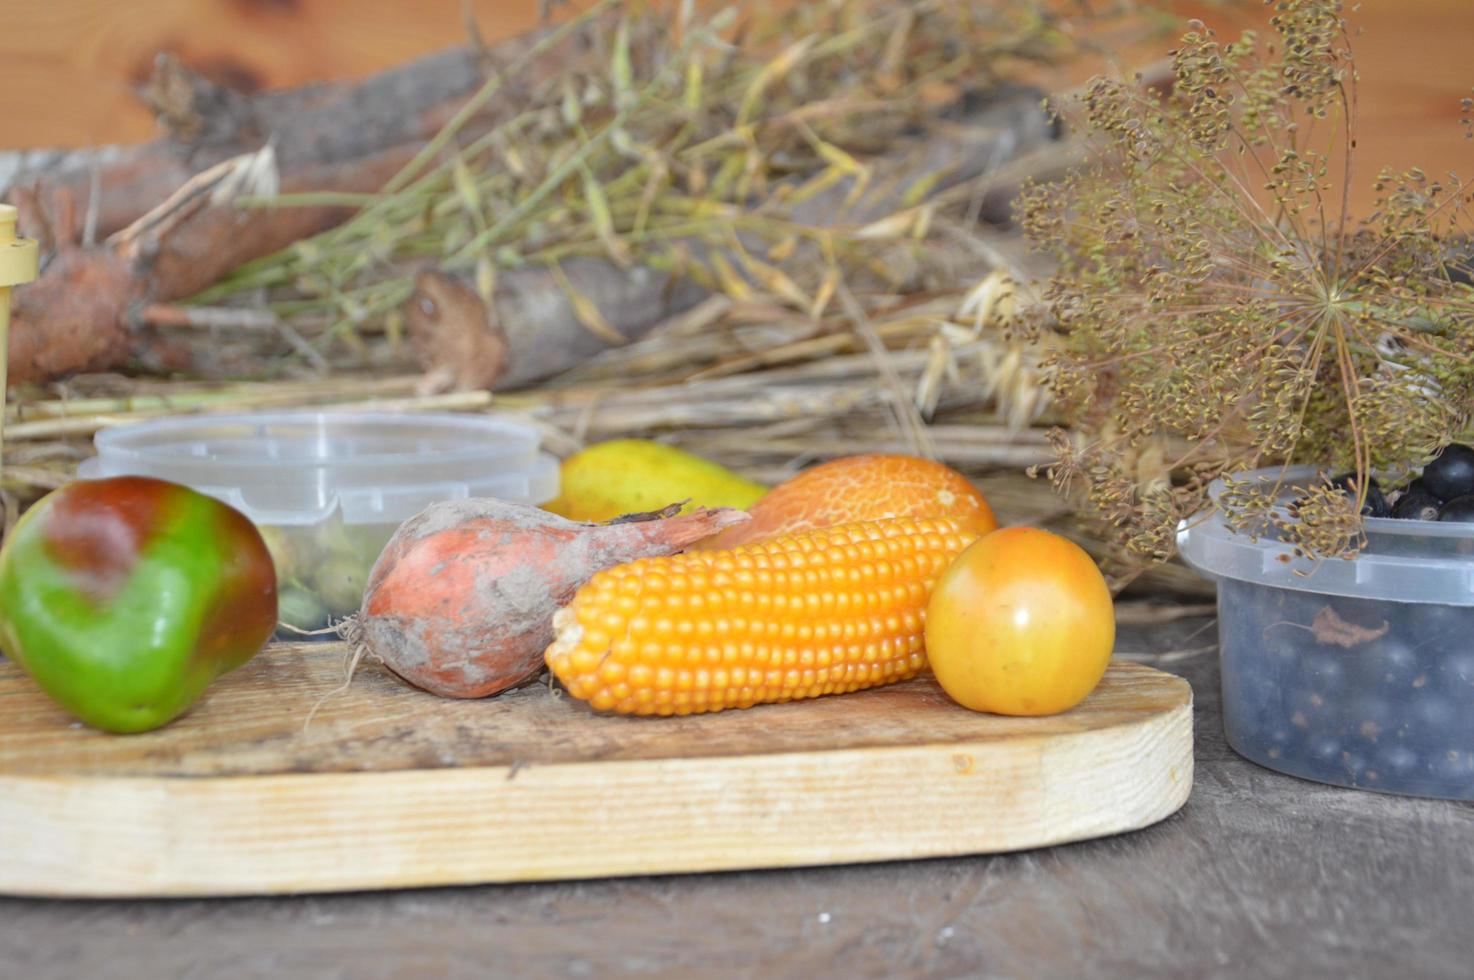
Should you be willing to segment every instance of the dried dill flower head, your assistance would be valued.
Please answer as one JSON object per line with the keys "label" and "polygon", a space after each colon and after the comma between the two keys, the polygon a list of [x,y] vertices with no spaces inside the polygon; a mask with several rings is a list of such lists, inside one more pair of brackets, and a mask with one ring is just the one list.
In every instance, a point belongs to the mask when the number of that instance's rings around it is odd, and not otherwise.
{"label": "dried dill flower head", "polygon": [[[1092,151],[1089,164],[1062,182],[1029,188],[1021,206],[1026,232],[1059,262],[1044,299],[1059,341],[1049,367],[1056,400],[1072,412],[1073,430],[1055,435],[1059,461],[1049,472],[1058,486],[1082,486],[1091,511],[1120,529],[1124,556],[1159,561],[1172,555],[1176,523],[1203,507],[1207,484],[1221,475],[1283,463],[1312,463],[1365,476],[1415,467],[1465,428],[1474,404],[1474,292],[1451,271],[1470,216],[1469,183],[1431,180],[1419,171],[1378,176],[1379,209],[1359,222],[1346,217],[1355,145],[1356,73],[1341,3],[1330,0],[1277,0],[1270,43],[1248,34],[1228,44],[1196,21],[1175,53],[1172,94],[1150,93],[1138,82],[1096,79],[1073,107]],[[1359,531],[1358,502],[1316,499],[1285,532],[1313,557],[1344,553]],[[1231,523],[1256,527],[1269,516],[1270,494],[1241,488],[1222,503]]]}

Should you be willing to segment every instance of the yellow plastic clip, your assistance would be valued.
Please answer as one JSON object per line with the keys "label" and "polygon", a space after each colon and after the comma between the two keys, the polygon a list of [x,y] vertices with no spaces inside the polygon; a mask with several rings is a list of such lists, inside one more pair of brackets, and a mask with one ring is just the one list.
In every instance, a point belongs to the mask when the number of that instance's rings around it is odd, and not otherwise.
{"label": "yellow plastic clip", "polygon": [[[39,272],[39,250],[35,241],[19,238],[16,232],[18,213],[14,207],[0,204],[0,407],[4,403],[7,381],[11,287],[35,281]],[[0,429],[3,429],[3,413],[0,413]],[[0,441],[0,453],[3,453],[3,441]]]}
{"label": "yellow plastic clip", "polygon": [[38,275],[38,248],[36,241],[17,238],[16,227],[18,212],[13,206],[0,204],[0,290],[34,281]]}

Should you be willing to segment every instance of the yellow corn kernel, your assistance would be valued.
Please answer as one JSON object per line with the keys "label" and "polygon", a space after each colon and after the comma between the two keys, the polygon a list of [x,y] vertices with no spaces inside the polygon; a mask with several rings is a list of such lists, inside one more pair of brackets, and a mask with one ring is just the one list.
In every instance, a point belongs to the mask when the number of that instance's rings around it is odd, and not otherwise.
{"label": "yellow corn kernel", "polygon": [[554,618],[556,637],[544,656],[550,669],[571,694],[599,709],[635,715],[681,715],[847,692],[908,679],[925,668],[923,617],[932,587],[951,561],[984,530],[966,518],[895,518],[801,532],[727,551],[702,551],[640,560],[597,573]]}

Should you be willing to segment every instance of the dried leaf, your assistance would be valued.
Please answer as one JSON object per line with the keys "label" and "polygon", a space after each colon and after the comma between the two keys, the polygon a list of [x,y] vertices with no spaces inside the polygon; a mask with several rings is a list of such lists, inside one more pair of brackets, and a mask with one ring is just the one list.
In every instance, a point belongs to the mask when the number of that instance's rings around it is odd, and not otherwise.
{"label": "dried leaf", "polygon": [[892,91],[901,84],[908,41],[916,19],[915,11],[907,8],[902,14],[898,24],[888,39],[877,75],[877,80],[884,91]]}
{"label": "dried leaf", "polygon": [[840,281],[840,274],[837,268],[831,267],[826,272],[809,310],[810,317],[816,321],[821,318],[835,295]]}
{"label": "dried leaf", "polygon": [[805,124],[800,128],[805,138],[820,157],[834,169],[845,175],[853,176],[855,180],[846,196],[845,202],[846,206],[851,206],[859,199],[869,185],[872,176],[871,170],[850,154],[839,147],[819,137]]}
{"label": "dried leaf", "polygon": [[708,186],[709,181],[705,166],[699,161],[692,164],[687,171],[686,184],[688,192],[693,196],[701,196]]}
{"label": "dried leaf", "polygon": [[923,105],[940,106],[954,105],[962,95],[962,89],[955,83],[936,80],[922,82],[917,88],[916,97]]}
{"label": "dried leaf", "polygon": [[483,302],[489,306],[493,300],[496,282],[496,266],[488,255],[482,255],[477,260],[474,277],[476,290]]}
{"label": "dried leaf", "polygon": [[927,204],[917,209],[915,221],[911,231],[912,239],[919,242],[924,240],[928,237],[936,210],[934,205]]}
{"label": "dried leaf", "polygon": [[1361,626],[1344,620],[1331,606],[1327,605],[1318,612],[1310,627],[1316,642],[1323,645],[1335,645],[1344,648],[1349,648],[1379,639],[1389,631],[1389,623],[1384,620],[1379,627],[1373,629]]}
{"label": "dried leaf", "polygon": [[570,79],[564,78],[563,95],[560,107],[560,115],[565,124],[569,126],[576,126],[582,119],[582,101],[576,92]]}
{"label": "dried leaf", "polygon": [[768,258],[774,262],[786,262],[793,256],[799,243],[799,237],[795,235],[788,235],[769,248],[767,252]]}
{"label": "dried leaf", "polygon": [[788,193],[784,203],[792,207],[804,202],[833,186],[840,181],[846,179],[849,175],[846,171],[831,166],[825,168]]}
{"label": "dried leaf", "polygon": [[897,238],[907,235],[915,225],[918,219],[918,212],[910,210],[895,213],[866,225],[855,233],[855,237],[867,240],[875,240]]}
{"label": "dried leaf", "polygon": [[925,420],[930,421],[939,403],[944,381],[948,373],[952,359],[950,350],[945,340],[939,335],[934,335],[928,343],[928,357],[917,386],[915,397],[915,406]]}
{"label": "dried leaf", "polygon": [[639,146],[626,128],[621,126],[613,129],[610,136],[610,146],[621,155],[632,160],[642,160],[646,158],[647,152]]}
{"label": "dried leaf", "polygon": [[750,286],[736,271],[720,252],[711,254],[710,261],[714,273],[723,292],[733,299],[739,301],[752,300],[753,292]]}
{"label": "dried leaf", "polygon": [[385,336],[391,350],[397,352],[403,347],[405,320],[402,310],[396,308],[387,314],[384,321]]}
{"label": "dried leaf", "polygon": [[462,158],[458,156],[452,161],[452,180],[457,194],[467,212],[479,221],[482,216],[482,199],[473,176]]}
{"label": "dried leaf", "polygon": [[633,261],[628,247],[617,235],[607,197],[602,187],[590,169],[585,166],[581,170],[583,188],[596,233],[613,260],[623,267],[628,267]]}
{"label": "dried leaf", "polygon": [[665,160],[657,155],[651,155],[649,174],[645,183],[631,230],[636,235],[643,234],[649,221],[651,210],[662,190],[669,184],[670,172]]}
{"label": "dried leaf", "polygon": [[684,106],[693,111],[699,110],[703,103],[703,83],[704,69],[702,63],[694,58],[687,66],[684,85],[683,102]]}
{"label": "dried leaf", "polygon": [[559,265],[555,263],[550,267],[561,289],[569,300],[575,316],[581,324],[606,343],[612,346],[622,346],[627,342],[627,338],[612,326],[592,300],[577,290]]}
{"label": "dried leaf", "polygon": [[812,34],[793,43],[760,70],[747,89],[738,112],[736,126],[740,128],[749,125],[762,102],[766,89],[793,69],[818,39]]}
{"label": "dried leaf", "polygon": [[740,260],[750,275],[769,291],[793,304],[800,309],[808,309],[813,302],[793,280],[780,269],[752,257],[745,250],[738,253]]}
{"label": "dried leaf", "polygon": [[517,148],[509,145],[500,148],[499,154],[500,162],[511,174],[519,179],[526,179],[529,175],[530,171],[525,158]]}
{"label": "dried leaf", "polygon": [[857,175],[863,175],[868,172],[866,167],[850,154],[840,148],[809,133],[810,141],[821,158],[831,165],[847,173]]}
{"label": "dried leaf", "polygon": [[905,208],[914,206],[932,195],[943,175],[941,170],[924,175],[911,183],[900,199]]}
{"label": "dried leaf", "polygon": [[634,75],[630,52],[629,21],[625,18],[619,22],[614,39],[614,49],[611,61],[610,73],[616,94],[616,104],[624,105],[633,95],[633,81]]}
{"label": "dried leaf", "polygon": [[712,181],[710,187],[710,193],[716,197],[725,199],[734,196],[734,190],[746,167],[746,159],[744,154],[734,152],[728,155],[723,161]]}
{"label": "dried leaf", "polygon": [[766,195],[768,161],[755,145],[750,145],[743,157],[744,166],[736,190],[735,196],[737,200],[747,200],[761,197]]}

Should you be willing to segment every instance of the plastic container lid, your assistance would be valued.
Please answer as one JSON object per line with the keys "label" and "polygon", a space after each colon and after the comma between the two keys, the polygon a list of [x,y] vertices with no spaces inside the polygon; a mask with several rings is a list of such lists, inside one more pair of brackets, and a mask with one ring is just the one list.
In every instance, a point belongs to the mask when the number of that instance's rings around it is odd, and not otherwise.
{"label": "plastic container lid", "polygon": [[238,415],[207,415],[162,419],[101,430],[93,439],[99,455],[79,466],[78,477],[149,476],[181,483],[231,504],[260,525],[302,525],[320,522],[337,510],[346,524],[400,523],[432,503],[471,497],[494,497],[535,505],[558,495],[557,460],[539,450],[539,434],[533,426],[480,415],[297,412]]}
{"label": "plastic container lid", "polygon": [[[1187,563],[1206,575],[1295,590],[1374,600],[1474,606],[1474,525],[1381,518],[1366,519],[1366,545],[1354,560],[1295,558],[1293,546],[1277,539],[1272,530],[1257,536],[1233,530],[1216,510],[1208,510],[1180,524],[1177,535],[1178,549]],[[1307,467],[1265,469],[1238,475],[1237,479],[1283,484],[1276,500],[1288,505],[1298,490],[1322,478],[1319,469]],[[1209,496],[1216,503],[1225,487],[1221,480],[1210,485]]]}

